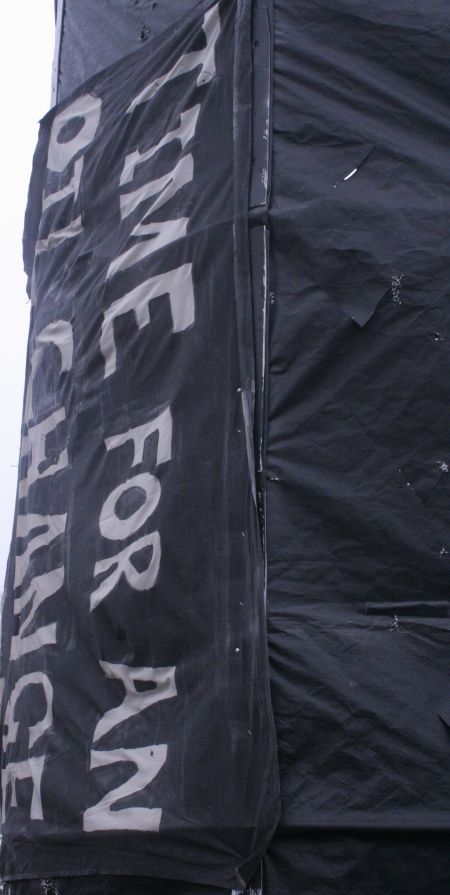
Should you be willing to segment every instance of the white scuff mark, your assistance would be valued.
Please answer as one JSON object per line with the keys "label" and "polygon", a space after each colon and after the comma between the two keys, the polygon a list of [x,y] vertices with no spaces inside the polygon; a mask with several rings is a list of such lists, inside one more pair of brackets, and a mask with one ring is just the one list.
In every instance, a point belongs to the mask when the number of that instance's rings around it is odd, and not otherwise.
{"label": "white scuff mark", "polygon": [[398,631],[399,629],[399,625],[398,616],[394,614],[393,620],[390,626],[389,630],[392,631]]}
{"label": "white scuff mark", "polygon": [[446,461],[440,460],[441,461],[437,461],[439,469],[442,472],[448,473],[449,471],[449,467]]}
{"label": "white scuff mark", "polygon": [[254,463],[254,454],[252,438],[252,420],[254,392],[255,388],[253,381],[248,392],[240,387],[236,390],[241,396],[242,413],[244,422],[244,429],[246,440],[246,444],[248,467],[251,480],[252,495],[255,506],[257,505],[256,482]]}
{"label": "white scuff mark", "polygon": [[266,117],[263,138],[267,143],[269,142],[270,126],[271,99],[271,87],[270,80],[267,86],[266,103]]}
{"label": "white scuff mark", "polygon": [[[268,276],[268,235],[267,228],[264,228],[263,255],[262,288],[263,300],[263,314],[262,325],[263,329],[262,338],[262,348],[261,369],[260,373],[261,377],[261,385],[263,392],[263,402],[266,376],[266,341],[267,319],[267,299],[269,283]],[[264,470],[264,437],[261,431],[259,449],[259,471]]]}
{"label": "white scuff mark", "polygon": [[41,879],[41,891],[42,895],[58,895],[58,890],[54,881],[47,879]]}
{"label": "white scuff mark", "polygon": [[433,335],[434,341],[437,342],[442,342],[444,339],[441,333],[439,332],[435,332]]}
{"label": "white scuff mark", "polygon": [[448,555],[449,552],[447,548],[443,546],[440,551],[440,556],[442,557]]}
{"label": "white scuff mark", "polygon": [[391,280],[392,300],[398,304],[403,304],[400,297],[400,293],[402,282],[404,275],[402,274],[400,275],[393,275]]}
{"label": "white scuff mark", "polygon": [[264,168],[261,173],[261,181],[265,190],[267,191],[268,185],[268,169]]}
{"label": "white scuff mark", "polygon": [[340,182],[344,182],[347,181],[357,173],[359,167],[355,167],[349,174],[344,177],[342,181],[338,181],[334,186],[333,188],[337,188],[337,187]]}

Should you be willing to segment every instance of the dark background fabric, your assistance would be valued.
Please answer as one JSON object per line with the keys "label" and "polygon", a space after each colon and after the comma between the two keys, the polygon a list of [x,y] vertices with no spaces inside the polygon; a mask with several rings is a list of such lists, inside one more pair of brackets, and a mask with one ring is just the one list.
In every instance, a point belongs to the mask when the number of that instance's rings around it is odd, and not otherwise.
{"label": "dark background fabric", "polygon": [[[104,874],[162,877],[230,889],[243,887],[258,866],[278,819],[278,769],[269,691],[262,554],[255,499],[253,458],[249,450],[252,422],[252,318],[236,298],[246,286],[248,183],[249,155],[245,138],[250,107],[246,91],[250,69],[247,53],[237,79],[236,35],[250,47],[249,17],[240,18],[237,4],[207,2],[156,40],[92,78],[42,120],[30,191],[24,243],[32,300],[28,381],[33,362],[33,399],[24,420],[20,481],[26,483],[40,444],[44,453],[38,477],[18,500],[17,519],[33,524],[27,541],[18,533],[12,544],[3,614],[2,660],[6,678],[3,710],[8,721],[3,758],[4,812],[1,865],[6,878]],[[63,171],[52,169],[46,153],[57,116],[85,96],[102,106],[98,126],[90,141]],[[157,529],[161,540],[161,560],[157,580],[137,590],[124,573],[95,607],[90,599],[113,569],[98,568],[99,559],[119,565],[114,556]],[[154,687],[141,670],[174,668],[176,692],[96,735],[98,721]],[[169,407],[173,423],[170,459],[158,462],[158,435],[152,434],[130,472],[133,453],[131,441],[109,450],[108,440],[148,422]],[[180,218],[187,218],[186,234],[109,276],[110,262],[151,238],[133,228],[157,223],[163,234]],[[114,799],[110,813],[104,800],[132,778],[131,749],[165,749],[168,757],[152,781]],[[130,184],[119,185],[125,159],[132,152],[149,151],[180,126],[181,116],[199,106],[197,127],[188,145],[172,138],[138,166]],[[205,48],[204,14],[220,18],[215,56],[202,80],[199,64],[164,82],[163,76],[182,59]],[[175,288],[172,273],[191,265],[195,313],[185,326],[176,328],[170,297]],[[117,522],[136,516],[144,500],[135,473],[158,478],[161,498],[130,535]],[[73,358],[67,370],[51,340],[35,361],[38,338],[59,320],[73,335]],[[12,652],[23,596],[23,615],[33,632],[55,624],[55,641]],[[102,342],[108,312],[132,293],[139,305],[125,309],[114,321],[115,367],[108,375]],[[42,576],[61,568],[60,586],[33,611],[32,594]],[[42,816],[32,817],[34,790],[29,761],[43,763]],[[43,519],[32,517],[64,516],[64,531],[38,548]],[[109,674],[104,664],[138,670],[137,693]],[[47,705],[39,680],[52,686],[51,718],[36,742],[28,732],[44,717]],[[105,516],[116,525],[112,536],[106,535],[99,522],[110,495],[127,482],[126,490]],[[35,426],[63,408],[65,416],[49,435],[33,441]],[[126,217],[120,216],[121,200],[155,183],[159,183]],[[74,140],[85,120],[73,111],[58,143]],[[160,830],[142,828],[140,810],[162,809]],[[132,555],[134,568],[144,575],[152,555],[149,545]],[[192,155],[192,176],[180,185],[171,171]],[[128,112],[134,99],[159,77],[157,92]],[[66,195],[79,159],[83,164],[79,190]],[[30,547],[25,579],[17,583],[14,570]],[[27,682],[11,719],[7,708],[22,681]],[[49,234],[62,233],[74,220],[79,222],[69,237],[47,242]],[[177,301],[183,314],[190,298],[185,279]],[[158,284],[157,300],[149,302],[150,281]],[[130,826],[113,812],[132,811]],[[166,202],[154,210],[166,187]],[[99,752],[106,765],[95,766]],[[88,811],[94,828],[85,827]],[[158,182],[169,173],[169,186]]]}
{"label": "dark background fabric", "polygon": [[62,877],[51,879],[47,878],[31,880],[18,880],[5,885],[4,895],[223,895],[224,889],[220,888],[161,879],[130,876],[82,876],[80,877]]}
{"label": "dark background fabric", "polygon": [[165,879],[145,878],[133,876],[96,876],[64,877],[50,879],[20,880],[6,884],[4,895],[223,895],[225,889],[197,884],[182,883]]}
{"label": "dark background fabric", "polygon": [[[449,618],[450,488],[448,433],[449,260],[448,63],[450,44],[450,9],[446,0],[432,0],[425,6],[417,0],[274,0],[272,14],[273,71],[271,200],[265,212],[270,236],[267,432],[267,468],[265,477],[268,583],[267,623],[272,701],[276,724],[282,791],[282,820],[265,857],[263,895],[443,895],[450,881],[450,622]],[[65,2],[59,77],[60,98],[85,78],[118,58],[174,22],[185,3]],[[264,338],[259,316],[254,329]]]}
{"label": "dark background fabric", "polygon": [[275,0],[272,198],[268,216],[271,239],[271,280],[267,473],[268,630],[273,706],[277,725],[283,818],[267,857],[267,892],[275,895],[408,892],[441,894],[450,881],[450,730],[442,716],[450,691],[450,621],[449,617],[450,491],[448,434],[450,309],[448,300],[449,256],[446,226],[449,204],[447,59],[450,33],[450,11],[447,3],[371,2],[354,4],[348,0]]}
{"label": "dark background fabric", "polygon": [[90,0],[64,0],[63,9],[60,48],[60,59],[57,78],[57,95],[60,102],[90,76],[136,50],[147,42],[158,38],[169,27],[173,28],[188,13],[202,5],[201,0],[102,0],[94,3]]}

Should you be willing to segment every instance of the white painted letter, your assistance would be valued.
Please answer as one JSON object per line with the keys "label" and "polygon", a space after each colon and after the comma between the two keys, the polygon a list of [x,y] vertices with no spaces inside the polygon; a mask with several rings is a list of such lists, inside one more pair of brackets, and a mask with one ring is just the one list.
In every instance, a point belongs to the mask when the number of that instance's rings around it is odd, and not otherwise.
{"label": "white painted letter", "polygon": [[203,29],[206,39],[206,45],[204,49],[183,54],[166,74],[147,85],[133,100],[127,110],[128,114],[132,112],[136,106],[149,100],[156,94],[163,85],[178,76],[193,70],[200,65],[201,69],[197,79],[197,86],[210,82],[216,73],[215,58],[215,45],[220,32],[219,4],[218,3],[204,14]]}
{"label": "white painted letter", "polygon": [[[103,504],[99,524],[102,535],[111,540],[123,540],[137,532],[153,513],[160,499],[161,487],[158,478],[148,473],[141,473],[121,484],[112,491]],[[123,519],[119,518],[116,513],[116,505],[121,496],[134,487],[144,492],[145,499],[135,512]]]}
{"label": "white painted letter", "polygon": [[[11,694],[6,708],[4,723],[8,730],[3,743],[4,753],[10,744],[16,743],[18,736],[20,722],[14,717],[17,703],[26,687],[33,685],[40,685],[44,691],[46,702],[46,708],[44,717],[29,728],[29,750],[52,725],[53,721],[52,705],[53,701],[53,687],[47,675],[41,672],[35,672],[24,675],[16,684]],[[7,787],[11,785],[11,807],[17,807],[17,780],[31,779],[33,784],[30,812],[30,820],[43,820],[41,792],[41,783],[45,760],[45,756],[34,757],[30,756],[26,760],[8,763],[2,772],[3,810],[3,821],[5,817]]]}
{"label": "white painted letter", "polygon": [[[77,153],[91,143],[95,136],[100,122],[101,108],[101,98],[89,94],[84,94],[78,97],[64,109],[56,115],[53,121],[48,152],[48,168],[55,172],[61,173]],[[70,121],[77,118],[82,118],[84,122],[81,128],[72,139],[64,142],[59,142],[60,133]]]}
{"label": "white painted letter", "polygon": [[[65,170],[77,153],[86,148],[94,138],[100,122],[101,110],[101,99],[90,94],[84,94],[76,99],[54,117],[49,142],[47,163],[48,169],[60,175]],[[37,241],[35,249],[36,255],[55,248],[68,239],[76,237],[83,230],[81,216],[71,219],[69,224],[49,233],[48,236]],[[55,203],[73,196],[77,200],[81,180],[84,158],[80,157],[74,163],[72,176],[68,184],[43,198],[43,211]],[[71,139],[60,141],[60,136],[65,127],[72,121],[82,119],[82,126]]]}
{"label": "white painted letter", "polygon": [[156,463],[158,465],[171,460],[172,428],[172,416],[169,406],[163,412],[153,419],[148,422],[128,430],[123,433],[109,437],[105,441],[108,452],[109,451],[121,446],[131,440],[133,443],[133,458],[132,467],[143,462],[144,447],[146,439],[151,436],[154,432],[158,432],[158,441]]}
{"label": "white painted letter", "polygon": [[167,745],[155,745],[132,749],[118,749],[107,751],[91,750],[91,769],[109,766],[121,762],[132,763],[135,767],[135,772],[126,782],[107,793],[99,802],[84,813],[83,822],[84,830],[88,832],[98,830],[130,830],[158,832],[162,813],[160,808],[129,807],[112,811],[113,806],[119,801],[141,791],[151,783],[164,765],[167,755]]}
{"label": "white painted letter", "polygon": [[30,539],[24,552],[15,557],[15,571],[14,588],[22,584],[26,574],[32,555],[40,548],[49,544],[58,537],[64,533],[67,519],[67,514],[47,516],[32,514],[18,516],[16,527],[16,537],[21,538],[27,537],[33,529],[45,527],[46,531],[35,536]]}
{"label": "white painted letter", "polygon": [[45,625],[33,633],[27,634],[26,632],[34,617],[39,606],[46,600],[53,595],[64,585],[64,566],[50,572],[33,578],[25,592],[14,600],[14,614],[20,616],[26,606],[31,603],[29,614],[21,623],[18,634],[12,637],[11,644],[11,660],[15,660],[28,653],[39,649],[43,646],[56,643],[56,623]]}
{"label": "white painted letter", "polygon": [[[164,206],[183,186],[192,181],[193,177],[193,156],[189,154],[182,157],[171,171],[161,177],[150,181],[133,191],[121,194],[120,201],[121,218],[125,219],[144,201],[154,196],[159,196],[145,211],[143,219]],[[108,270],[107,279],[111,275]]]}
{"label": "white painted letter", "polygon": [[17,703],[25,688],[31,685],[40,685],[45,693],[46,701],[46,711],[43,719],[28,728],[29,732],[29,748],[30,750],[40,737],[52,726],[53,720],[52,708],[53,698],[53,688],[50,680],[47,675],[42,672],[33,672],[22,676],[17,682],[12,691],[5,712],[4,723],[8,730],[3,743],[3,748],[5,751],[8,745],[16,742],[19,728],[19,721],[14,718],[15,711]]}
{"label": "white painted letter", "polygon": [[195,315],[194,293],[192,278],[192,264],[185,264],[176,269],[150,278],[145,281],[115,301],[105,310],[100,341],[101,350],[105,360],[105,379],[116,370],[116,350],[113,327],[114,319],[130,311],[134,311],[138,328],[142,329],[150,323],[149,303],[153,300],[168,294],[170,303],[174,332],[179,332],[186,329],[194,323]]}
{"label": "white painted letter", "polygon": [[31,356],[30,365],[31,368],[29,377],[25,404],[24,417],[24,421],[27,422],[33,418],[33,381],[40,358],[46,346],[52,344],[58,349],[61,360],[61,373],[69,371],[72,367],[73,359],[73,338],[72,325],[67,321],[61,320],[57,320],[50,323],[40,331],[36,337],[34,350]]}
{"label": "white painted letter", "polygon": [[[129,585],[135,590],[144,591],[152,588],[156,581],[159,571],[161,556],[161,545],[159,533],[153,532],[134,541],[113,557],[102,559],[97,562],[94,569],[95,576],[109,571],[109,574],[91,595],[90,602],[91,611],[110,593],[120,580],[123,573]],[[152,547],[152,555],[147,568],[140,572],[136,569],[132,562],[132,557],[138,552],[148,547]]]}
{"label": "white painted letter", "polygon": [[124,165],[120,179],[120,186],[131,182],[134,178],[136,167],[153,157],[160,149],[177,139],[180,141],[182,150],[194,136],[201,106],[199,104],[188,109],[180,115],[180,125],[175,129],[165,134],[158,143],[141,153],[137,149],[130,153],[125,158]]}
{"label": "white painted letter", "polygon": [[[118,725],[128,720],[135,715],[140,714],[157,702],[175,697],[177,693],[175,681],[175,667],[154,668],[142,667],[137,668],[120,664],[113,664],[101,661],[100,664],[108,678],[118,679],[123,683],[126,694],[122,704],[106,712],[96,726],[93,738],[94,743]],[[134,681],[156,683],[155,687],[146,691],[137,691]]]}
{"label": "white painted letter", "polygon": [[161,222],[155,222],[146,224],[138,223],[131,232],[130,237],[146,236],[151,238],[144,241],[139,241],[117,257],[110,263],[107,273],[106,279],[110,278],[120,271],[128,268],[154,253],[160,249],[186,236],[189,218],[184,217]]}
{"label": "white painted letter", "polygon": [[22,440],[21,456],[31,453],[31,459],[25,477],[19,481],[18,492],[19,498],[26,496],[30,485],[43,478],[52,475],[68,466],[68,454],[67,449],[62,449],[53,463],[41,472],[39,467],[46,459],[46,437],[51,432],[66,418],[65,410],[61,407],[55,411],[42,421],[34,426],[29,428],[28,433]]}

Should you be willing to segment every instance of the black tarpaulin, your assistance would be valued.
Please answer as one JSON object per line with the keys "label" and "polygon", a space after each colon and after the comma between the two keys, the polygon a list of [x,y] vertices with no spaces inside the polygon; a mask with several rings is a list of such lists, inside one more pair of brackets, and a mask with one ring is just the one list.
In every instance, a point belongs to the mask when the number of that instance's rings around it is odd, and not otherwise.
{"label": "black tarpaulin", "polygon": [[240,890],[257,868],[278,819],[278,778],[268,680],[262,555],[255,497],[251,431],[253,416],[253,337],[251,308],[245,302],[249,264],[246,242],[248,201],[250,82],[248,11],[232,3],[206,3],[141,50],[88,81],[43,119],[32,177],[24,240],[32,310],[16,522],[5,596],[3,628],[4,699],[2,867],[6,879],[99,875],[138,875]]}
{"label": "black tarpaulin", "polygon": [[[90,240],[82,252],[58,245],[52,267],[37,261],[30,287],[51,314],[61,298],[90,324],[80,340],[78,377],[63,387],[77,414],[73,490],[78,552],[68,551],[70,593],[80,644],[103,648],[102,624],[115,657],[124,656],[121,631],[140,644],[148,632],[137,610],[129,628],[110,611],[92,631],[79,607],[90,588],[96,539],[83,508],[92,504],[98,519],[108,486],[120,481],[128,455],[118,454],[104,485],[100,433],[115,438],[125,417],[138,415],[148,388],[161,409],[171,400],[179,418],[179,451],[164,471],[171,502],[161,514],[161,541],[168,553],[157,588],[159,645],[141,649],[139,661],[166,664],[169,646],[196,642],[195,652],[182,646],[176,681],[186,668],[185,705],[168,700],[158,708],[158,731],[183,729],[154,788],[164,805],[158,844],[150,843],[151,869],[131,837],[120,841],[122,871],[112,869],[104,850],[95,865],[85,858],[84,873],[164,873],[187,883],[177,895],[191,895],[191,882],[237,887],[227,868],[240,856],[241,875],[248,879],[266,845],[261,875],[253,877],[254,895],[445,895],[450,881],[450,522],[448,244],[448,70],[450,11],[445,1],[389,0],[241,0],[238,5],[222,0],[223,31],[217,43],[217,78],[194,89],[202,108],[193,144],[194,180],[168,206],[171,221],[190,215],[186,239],[172,244],[176,264],[192,262],[197,308],[195,326],[176,337],[152,300],[149,319],[125,317],[113,332],[121,372],[98,401],[97,384],[104,373],[101,357],[83,347],[100,339],[92,301],[114,302],[134,268],[138,282],[151,256],[115,273],[118,292],[104,290],[105,272],[135,245],[145,245],[151,232],[116,231],[118,193],[133,192],[109,160],[159,140],[183,99],[174,82],[152,100],[161,131],[149,113],[150,136],[115,128],[112,112],[99,161],[91,164],[91,192],[81,184],[74,214],[81,208]],[[140,43],[153,69],[178,47],[180,19],[195,3],[99,2],[94,5],[64,0],[59,75],[60,97]],[[18,876],[20,854],[36,851],[40,833],[28,817],[19,837],[13,819],[30,794],[18,780],[16,809],[9,801],[10,876]],[[62,858],[72,855],[79,807],[85,795],[82,786],[74,805],[67,796],[55,823]],[[90,83],[121,92],[144,56],[137,53]],[[61,364],[57,355],[52,367],[31,365],[39,407],[56,388]],[[179,144],[133,173],[138,186],[165,174],[179,157]],[[242,626],[252,650],[239,648],[242,665],[223,664],[223,638]],[[31,270],[42,183],[35,175],[29,208],[26,249]],[[67,691],[83,711],[94,665],[86,666],[82,691],[74,671]],[[197,837],[185,809],[185,793],[208,814]],[[252,741],[233,742],[233,732],[251,715]],[[44,473],[66,442],[49,438]],[[180,611],[180,596],[188,594],[198,605],[206,615]],[[277,738],[277,763],[272,750],[268,676]],[[45,191],[65,189],[72,167],[61,181],[52,174]],[[224,798],[227,825],[216,825],[214,811]],[[279,770],[282,815],[277,829],[276,782]],[[182,811],[184,826],[175,829],[168,819]],[[110,214],[110,184],[115,183],[115,216]],[[49,859],[41,872],[63,872]],[[14,662],[8,671],[7,694],[14,684]],[[37,501],[34,497],[26,512],[41,513]],[[41,549],[41,564],[57,562]],[[204,38],[191,34],[197,52]],[[189,848],[189,867],[179,853]],[[264,565],[267,603],[263,606]]]}
{"label": "black tarpaulin", "polygon": [[55,78],[55,91],[59,100],[63,99],[90,76],[134,51],[149,41],[159,40],[165,29],[175,27],[179,21],[199,4],[197,0],[132,0],[108,0],[94,3],[90,0],[57,0],[58,10],[58,33],[57,38],[59,62]]}
{"label": "black tarpaulin", "polygon": [[450,881],[450,733],[442,713],[449,696],[450,646],[449,593],[449,537],[448,348],[450,333],[448,298],[449,262],[447,228],[449,193],[447,79],[450,16],[447,4],[348,2],[344,0],[274,0],[273,190],[269,212],[271,292],[267,442],[267,498],[268,627],[273,705],[276,720],[282,792],[282,820],[267,858],[267,892],[282,895],[444,893]]}

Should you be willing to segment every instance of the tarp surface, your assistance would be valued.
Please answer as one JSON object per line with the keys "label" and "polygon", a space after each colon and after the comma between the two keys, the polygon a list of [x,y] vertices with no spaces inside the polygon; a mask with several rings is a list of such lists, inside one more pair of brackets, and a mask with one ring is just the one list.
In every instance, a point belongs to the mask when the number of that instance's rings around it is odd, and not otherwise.
{"label": "tarp surface", "polygon": [[[9,720],[26,716],[36,779],[42,754],[52,756],[42,775],[42,800],[67,855],[97,832],[80,831],[80,818],[117,779],[97,755],[121,742],[91,741],[101,717],[123,703],[124,683],[111,677],[111,662],[174,669],[177,694],[148,707],[142,744],[150,729],[168,749],[164,765],[147,790],[150,806],[161,807],[160,831],[135,848],[120,835],[120,856],[130,862],[120,872],[109,864],[111,831],[101,833],[101,865],[85,864],[89,873],[164,873],[187,882],[178,895],[193,895],[190,881],[237,888],[232,866],[247,880],[268,845],[251,894],[283,895],[444,895],[450,884],[450,650],[449,249],[448,62],[450,46],[450,6],[440,0],[299,0],[223,0],[215,56],[217,77],[199,85],[199,68],[169,82],[128,115],[123,104],[167,70],[181,50],[202,51],[206,37],[180,20],[195,3],[65,2],[62,29],[59,96],[140,44],[142,49],[75,93],[102,96],[100,130],[63,171],[50,170],[46,153],[55,112],[45,121],[36,159],[26,232],[26,256],[31,273],[37,240],[81,217],[83,230],[37,254],[31,285],[35,300],[29,360],[34,402],[25,404],[24,474],[26,478],[29,429],[61,406],[69,410],[68,468],[55,469],[66,443],[62,428],[48,434],[36,481],[21,500],[6,603],[5,658],[18,613],[31,598],[14,589],[14,551],[31,581],[65,557],[67,588],[31,611],[42,624],[58,623],[56,645],[8,664],[7,701],[23,675],[36,669],[54,683],[55,712],[41,740],[33,731],[36,684],[30,680]],[[115,596],[90,609],[93,588],[101,588],[117,550],[110,526],[137,512],[136,495],[105,504],[128,477],[148,472],[162,487],[153,518],[161,535],[160,575],[141,603],[135,601],[122,574]],[[48,841],[30,812],[33,788],[18,764],[15,807],[7,771],[6,847],[11,877]],[[149,277],[191,262],[196,319],[176,332],[170,296],[153,298],[153,283],[146,285],[147,311],[113,304]],[[171,459],[158,464],[156,435],[149,436],[141,464],[130,468],[136,442],[120,443],[125,433],[171,407]],[[64,759],[65,774],[77,768],[76,800],[68,786],[58,815],[54,810],[52,767],[75,734],[67,699],[83,719],[74,729],[85,750]],[[131,152],[144,152],[181,123],[180,114],[198,102],[201,107],[191,144],[172,141],[139,165]],[[42,527],[20,536],[21,514],[67,514],[65,533],[51,538]],[[50,335],[37,339],[54,320],[75,321],[72,365]],[[28,742],[14,725],[6,733],[6,761],[25,760]],[[177,168],[175,193],[165,177],[191,150],[194,175]],[[41,212],[42,177],[46,195],[69,190]],[[275,761],[267,683],[269,678],[277,741]],[[129,198],[140,187],[148,191],[142,205]],[[190,867],[181,860],[181,842],[189,844]],[[167,238],[171,244],[148,253],[149,244]],[[277,828],[277,782],[281,782],[281,818]],[[186,236],[173,237],[187,216]],[[75,163],[84,159],[79,183]]]}
{"label": "tarp surface", "polygon": [[267,461],[268,626],[273,704],[277,726],[282,795],[282,820],[267,862],[267,891],[279,895],[385,895],[398,892],[443,894],[450,881],[450,621],[449,617],[450,495],[448,423],[450,311],[448,302],[449,244],[448,70],[450,8],[440,0],[429,3],[337,0],[275,0],[272,194],[269,213],[271,281]]}
{"label": "tarp surface", "polygon": [[59,49],[59,61],[57,77],[57,93],[59,101],[64,99],[86,79],[147,43],[159,40],[164,31],[173,27],[198,5],[198,0],[101,0],[94,3],[90,0],[57,0],[61,10],[61,27]]}
{"label": "tarp surface", "polygon": [[25,257],[30,276],[32,315],[15,535],[8,572],[3,625],[3,661],[6,674],[3,753],[3,870],[6,878],[97,874],[145,875],[240,889],[258,866],[278,817],[278,777],[267,671],[263,562],[256,507],[252,450],[252,317],[239,312],[248,275],[245,246],[249,158],[235,139],[245,137],[250,105],[244,102],[249,79],[235,52],[236,32],[250,44],[248,15],[236,26],[236,4],[208,2],[159,40],[90,80],[43,119],[34,164],[25,232]]}

